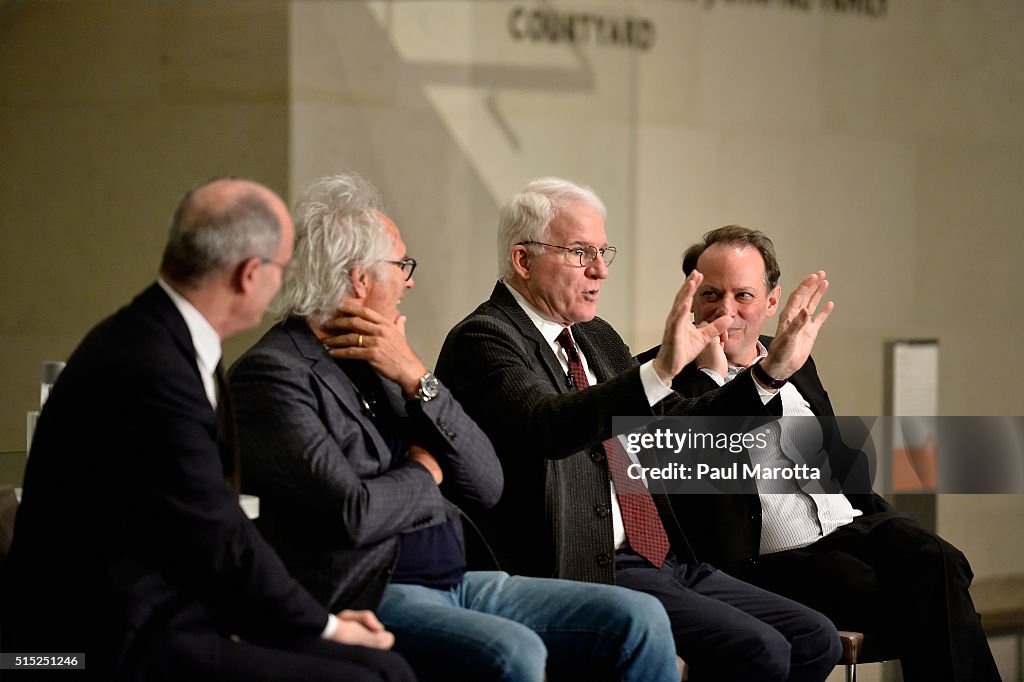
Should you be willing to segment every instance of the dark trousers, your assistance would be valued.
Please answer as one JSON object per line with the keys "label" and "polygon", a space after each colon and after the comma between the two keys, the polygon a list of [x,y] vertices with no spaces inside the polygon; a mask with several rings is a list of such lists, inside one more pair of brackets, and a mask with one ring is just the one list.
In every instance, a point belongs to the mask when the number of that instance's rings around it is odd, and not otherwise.
{"label": "dark trousers", "polygon": [[689,664],[691,681],[709,680],[819,682],[831,672],[841,655],[841,648],[836,629],[826,617],[798,603],[743,582],[706,564],[680,564],[670,557],[661,568],[655,569],[641,557],[627,551],[616,554],[616,584],[656,596],[662,602],[669,616],[678,654]]}
{"label": "dark trousers", "polygon": [[973,574],[966,558],[957,548],[905,516],[888,513],[864,515],[809,546],[762,556],[753,566],[733,571],[739,577],[808,605],[828,615],[839,628],[864,631],[881,639],[885,648],[895,652],[900,658],[904,679],[959,682],[999,680],[998,672],[968,590]]}
{"label": "dark trousers", "polygon": [[333,682],[340,680],[359,682],[414,682],[415,676],[405,660],[396,653],[358,646],[351,646],[316,638],[284,648],[233,640],[216,633],[200,608],[191,608],[172,618],[168,628],[149,637],[139,662],[145,671],[139,678],[157,681],[277,682],[289,680],[302,680],[306,682]]}

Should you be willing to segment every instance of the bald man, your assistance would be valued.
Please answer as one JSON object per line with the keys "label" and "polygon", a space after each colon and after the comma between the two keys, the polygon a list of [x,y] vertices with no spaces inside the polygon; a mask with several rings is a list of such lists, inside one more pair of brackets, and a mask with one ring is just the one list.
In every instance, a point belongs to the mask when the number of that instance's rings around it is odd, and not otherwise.
{"label": "bald man", "polygon": [[411,672],[399,655],[384,651],[394,640],[370,612],[329,613],[292,579],[239,508],[236,493],[226,481],[234,472],[231,419],[220,380],[221,340],[258,324],[292,256],[293,227],[284,203],[269,188],[247,181],[220,178],[188,192],[175,210],[158,280],[126,306],[93,329],[74,352],[40,416],[26,471],[23,498],[4,579],[3,646],[4,654],[42,653],[67,655],[91,677],[104,680],[285,679],[412,679]]}

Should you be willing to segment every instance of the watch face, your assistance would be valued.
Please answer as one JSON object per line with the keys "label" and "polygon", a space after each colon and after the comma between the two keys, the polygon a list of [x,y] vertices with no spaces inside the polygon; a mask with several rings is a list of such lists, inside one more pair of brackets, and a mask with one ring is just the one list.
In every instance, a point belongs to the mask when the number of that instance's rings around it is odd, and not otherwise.
{"label": "watch face", "polygon": [[437,397],[440,389],[440,384],[437,378],[431,373],[427,373],[421,380],[421,388],[422,392],[426,397],[431,398]]}

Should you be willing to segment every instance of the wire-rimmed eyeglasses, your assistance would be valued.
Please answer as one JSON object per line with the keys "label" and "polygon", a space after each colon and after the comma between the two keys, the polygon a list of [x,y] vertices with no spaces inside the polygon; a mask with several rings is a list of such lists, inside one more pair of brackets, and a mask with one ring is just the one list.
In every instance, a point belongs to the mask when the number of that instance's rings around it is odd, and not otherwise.
{"label": "wire-rimmed eyeglasses", "polygon": [[605,265],[609,266],[614,260],[617,250],[615,246],[607,246],[600,248],[593,246],[566,247],[535,241],[524,241],[516,245],[536,245],[563,250],[565,254],[565,261],[571,265],[575,265],[578,261],[579,267],[585,268],[590,266],[596,259],[599,254]]}
{"label": "wire-rimmed eyeglasses", "polygon": [[412,276],[418,262],[413,258],[407,257],[397,261],[390,260],[384,261],[384,262],[398,266],[405,275],[405,280],[408,281]]}

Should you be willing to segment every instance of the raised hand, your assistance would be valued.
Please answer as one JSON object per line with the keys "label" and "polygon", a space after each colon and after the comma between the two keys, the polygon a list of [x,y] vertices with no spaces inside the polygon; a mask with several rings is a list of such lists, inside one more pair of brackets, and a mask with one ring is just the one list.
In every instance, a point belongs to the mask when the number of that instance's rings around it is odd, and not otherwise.
{"label": "raised hand", "polygon": [[[713,338],[698,355],[695,361],[696,366],[700,369],[711,369],[724,378],[728,372],[728,361],[725,354],[724,345],[726,339],[724,334]],[[698,330],[709,323],[705,321],[697,325]]]}
{"label": "raised hand", "polygon": [[834,308],[834,303],[830,301],[826,303],[820,312],[816,311],[829,285],[824,270],[810,275],[803,280],[790,295],[785,306],[780,314],[776,336],[770,347],[767,357],[762,361],[762,368],[774,379],[787,379],[803,366],[810,354],[819,331]]}
{"label": "raised hand", "polygon": [[405,334],[406,316],[400,316],[394,321],[387,320],[374,310],[358,304],[346,303],[339,310],[339,314],[323,325],[321,329],[327,334],[321,341],[334,358],[365,360],[380,374],[398,383],[402,388],[407,398],[411,398],[419,388],[419,380],[427,371],[423,363],[409,347]]}
{"label": "raised hand", "polygon": [[696,270],[689,275],[676,296],[667,318],[660,350],[653,362],[653,366],[660,379],[667,384],[689,363],[694,360],[709,343],[716,340],[732,323],[732,316],[723,316],[709,324],[698,327],[694,326],[691,317],[691,308],[694,295],[704,276]]}

